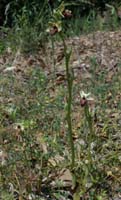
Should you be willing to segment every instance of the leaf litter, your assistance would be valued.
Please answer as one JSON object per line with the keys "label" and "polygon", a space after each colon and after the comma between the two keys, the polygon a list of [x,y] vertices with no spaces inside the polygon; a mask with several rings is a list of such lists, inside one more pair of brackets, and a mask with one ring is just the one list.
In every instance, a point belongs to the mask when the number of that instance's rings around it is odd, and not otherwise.
{"label": "leaf litter", "polygon": [[[25,126],[25,130],[32,128],[36,133],[34,139],[34,141],[44,156],[55,149],[53,153],[49,155],[49,158],[41,164],[51,168],[51,174],[50,178],[47,174],[49,180],[42,179],[44,187],[47,183],[49,185],[49,181],[55,183],[49,186],[55,188],[56,181],[60,181],[65,182],[64,188],[72,187],[71,176],[66,168],[69,157],[69,151],[66,141],[65,107],[66,101],[66,80],[64,62],[64,56],[63,47],[60,42],[55,42],[54,47],[55,54],[53,55],[51,44],[46,44],[45,50],[41,49],[36,55],[22,55],[19,50],[14,56],[9,48],[5,54],[0,56],[0,89],[1,129],[2,140],[0,145],[1,151],[0,158],[3,165],[10,156],[10,152],[9,143],[13,142],[9,137],[9,133],[15,133],[13,140],[18,140],[17,142],[23,143],[23,152],[27,147],[26,145],[24,131],[18,131],[13,128],[17,122],[18,124],[23,120],[21,115],[24,115]],[[70,65],[72,66],[74,73],[74,78],[73,105],[72,109],[73,113],[73,129],[75,146],[78,146],[78,154],[77,159],[85,159],[84,155],[86,150],[82,148],[79,142],[83,141],[85,147],[84,135],[85,133],[83,111],[80,106],[79,91],[84,90],[93,94],[96,103],[92,109],[94,113],[94,125],[96,133],[99,139],[99,145],[95,144],[95,148],[97,148],[96,162],[99,166],[107,175],[107,181],[111,188],[113,199],[120,199],[120,192],[116,192],[120,190],[121,172],[120,174],[121,152],[120,146],[121,138],[121,55],[121,31],[109,32],[98,32],[68,39],[67,40],[68,47],[72,49],[72,53]],[[56,145],[59,136],[61,138],[60,145],[64,145],[63,150]],[[38,162],[33,170],[35,178],[37,182],[36,171],[38,168]],[[55,116],[62,123],[56,128]],[[15,148],[17,152],[21,151],[21,145],[16,148],[14,144],[13,149]],[[28,122],[31,118],[35,119],[35,123],[31,124]],[[60,177],[58,173],[58,169],[64,170]],[[8,107],[13,107],[10,114]],[[51,140],[52,144],[48,144],[48,138]],[[41,112],[35,110],[41,107]],[[24,180],[26,185],[29,181]],[[56,173],[52,169],[54,166]],[[39,130],[36,131],[36,125]],[[19,167],[18,169],[18,178],[19,176]],[[45,76],[47,80],[43,80]],[[45,87],[43,91],[41,87]],[[111,159],[112,164],[109,165]],[[6,131],[6,136],[3,135]],[[35,160],[36,163],[36,158],[31,158]],[[59,151],[60,155],[56,152]],[[101,159],[101,163],[98,161]]]}

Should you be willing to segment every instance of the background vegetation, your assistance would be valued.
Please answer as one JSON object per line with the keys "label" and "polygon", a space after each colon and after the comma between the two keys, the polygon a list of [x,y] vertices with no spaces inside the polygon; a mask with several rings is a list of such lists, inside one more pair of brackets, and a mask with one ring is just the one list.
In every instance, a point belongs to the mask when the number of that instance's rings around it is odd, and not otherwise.
{"label": "background vegetation", "polygon": [[[53,0],[44,0],[42,1],[36,0],[28,1],[30,0],[22,1],[17,1],[7,0],[5,1],[1,1],[0,7],[0,11],[1,15],[0,14],[1,35],[5,37],[8,36],[8,41],[10,37],[11,44],[14,48],[20,46],[21,50],[27,51],[31,50],[31,45],[33,50],[44,44],[43,43],[47,40],[47,36],[46,31],[48,24],[48,22],[52,15],[52,10],[58,6],[62,1],[60,0],[55,1]],[[73,14],[73,18],[68,20],[64,20],[66,35],[68,36],[73,35],[77,35],[81,33],[87,33],[98,29],[103,30],[107,28],[112,30],[119,26],[121,22],[121,8],[120,1],[116,0],[117,1],[109,0],[101,0],[85,1],[77,0],[75,1],[65,1],[66,9],[70,9]],[[15,33],[16,37],[12,38]],[[1,47],[3,49],[5,48]]]}

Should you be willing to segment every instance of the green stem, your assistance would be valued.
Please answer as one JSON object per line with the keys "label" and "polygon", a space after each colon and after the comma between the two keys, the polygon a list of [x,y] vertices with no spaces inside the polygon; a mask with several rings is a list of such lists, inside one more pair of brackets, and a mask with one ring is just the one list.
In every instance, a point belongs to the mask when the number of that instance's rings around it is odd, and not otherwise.
{"label": "green stem", "polygon": [[91,144],[94,134],[93,127],[93,123],[91,114],[90,113],[88,104],[84,106],[86,107],[84,108],[85,110],[85,115],[88,125],[90,133],[89,132],[89,136],[88,145],[89,143],[88,148],[88,157],[90,161],[91,164],[92,162],[91,148]]}
{"label": "green stem", "polygon": [[87,104],[85,107],[85,113],[86,119],[88,123],[90,134],[90,138],[89,136],[90,139],[90,143],[91,141],[91,140],[94,134],[93,131],[93,124],[92,117],[89,110],[89,106]]}
{"label": "green stem", "polygon": [[66,72],[67,82],[68,92],[67,107],[67,119],[68,127],[69,139],[71,151],[71,163],[72,171],[75,165],[75,154],[74,145],[73,138],[72,123],[71,112],[72,112],[71,108],[72,102],[72,94],[73,78],[73,74],[72,70],[69,69],[69,63],[71,54],[71,50],[70,52],[67,52],[67,47],[65,42],[64,37],[62,34],[61,32],[60,36],[62,40],[64,48],[65,60]]}

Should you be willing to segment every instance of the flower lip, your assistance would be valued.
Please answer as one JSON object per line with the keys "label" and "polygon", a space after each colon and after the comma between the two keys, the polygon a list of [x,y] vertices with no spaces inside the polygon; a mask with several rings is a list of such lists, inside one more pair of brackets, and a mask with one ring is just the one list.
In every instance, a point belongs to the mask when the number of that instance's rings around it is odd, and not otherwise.
{"label": "flower lip", "polygon": [[65,17],[69,18],[72,17],[72,11],[67,9],[63,11],[64,18]]}
{"label": "flower lip", "polygon": [[87,99],[83,97],[80,101],[81,106],[84,107],[86,104],[87,106]]}

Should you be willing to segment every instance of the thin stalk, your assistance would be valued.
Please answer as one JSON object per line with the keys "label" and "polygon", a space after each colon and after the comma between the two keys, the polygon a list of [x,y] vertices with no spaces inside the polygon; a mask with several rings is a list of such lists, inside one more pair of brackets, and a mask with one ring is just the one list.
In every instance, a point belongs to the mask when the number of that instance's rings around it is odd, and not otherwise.
{"label": "thin stalk", "polygon": [[69,139],[71,151],[71,166],[73,171],[75,164],[75,154],[74,145],[73,138],[72,123],[71,113],[72,113],[71,107],[72,103],[72,94],[73,78],[73,74],[72,70],[69,69],[69,63],[71,54],[71,50],[70,52],[67,52],[67,47],[65,42],[64,37],[61,33],[60,36],[62,40],[64,48],[65,61],[66,71],[67,82],[68,92],[67,107],[67,117],[68,129]]}
{"label": "thin stalk", "polygon": [[85,112],[86,120],[87,120],[90,133],[90,138],[89,136],[90,139],[90,143],[91,141],[91,140],[94,134],[93,128],[93,124],[92,117],[89,110],[89,106],[87,105],[85,105]]}
{"label": "thin stalk", "polygon": [[88,149],[88,157],[91,163],[92,163],[91,147],[91,144],[94,134],[93,128],[93,124],[92,117],[90,113],[88,103],[87,106],[86,104],[84,108],[85,114],[85,115],[88,125],[90,133],[89,134],[89,139],[88,144],[89,142]]}

